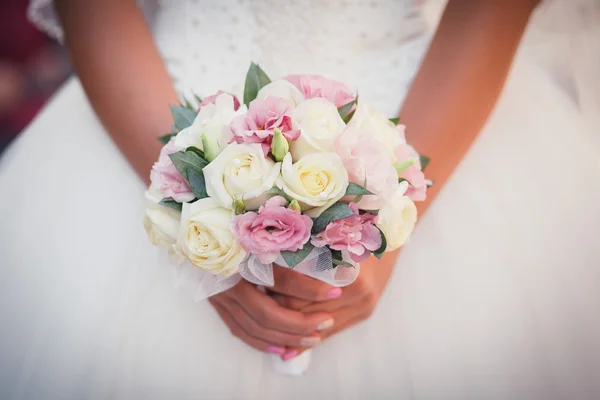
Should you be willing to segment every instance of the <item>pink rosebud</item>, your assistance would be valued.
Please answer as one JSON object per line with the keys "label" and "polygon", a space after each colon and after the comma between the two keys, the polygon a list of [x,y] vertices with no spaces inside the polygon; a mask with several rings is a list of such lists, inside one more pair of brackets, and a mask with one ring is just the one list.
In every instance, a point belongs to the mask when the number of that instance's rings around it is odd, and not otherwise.
{"label": "pink rosebud", "polygon": [[306,99],[315,98],[324,98],[335,104],[338,108],[351,102],[355,99],[355,95],[350,90],[344,83],[333,80],[317,75],[291,75],[283,78],[298,88],[304,95]]}
{"label": "pink rosebud", "polygon": [[250,103],[248,112],[244,115],[239,116],[233,119],[230,126],[233,137],[230,142],[245,143],[261,143],[265,156],[269,152],[275,129],[278,128],[286,139],[290,141],[296,140],[300,135],[300,129],[296,129],[293,125],[291,107],[281,98],[270,96],[264,99],[256,99]]}
{"label": "pink rosebud", "polygon": [[323,247],[327,245],[332,249],[340,251],[344,250],[348,251],[351,259],[356,262],[360,262],[369,257],[372,251],[379,249],[382,244],[381,234],[375,225],[377,221],[377,216],[369,213],[360,214],[357,204],[351,202],[350,207],[354,213],[354,215],[333,222],[328,225],[323,232],[319,233],[311,242],[315,247]]}
{"label": "pink rosebud", "polygon": [[334,146],[337,153],[340,157],[348,173],[349,181],[362,186],[366,184],[366,188],[374,195],[365,195],[358,204],[359,208],[367,210],[375,210],[381,208],[394,193],[398,185],[398,177],[388,150],[371,134],[360,132],[351,127],[347,127],[345,131],[337,137]]}
{"label": "pink rosebud", "polygon": [[260,207],[259,212],[248,212],[235,217],[233,223],[233,230],[236,238],[246,252],[256,255],[262,263],[273,263],[281,251],[296,251],[302,248],[309,239],[313,223],[311,219],[298,211],[286,208],[287,201],[278,195],[267,201],[264,206]]}
{"label": "pink rosebud", "polygon": [[165,198],[169,197],[178,202],[182,203],[191,201],[195,197],[188,183],[169,158],[169,154],[174,153],[182,149],[175,146],[172,138],[161,150],[158,161],[152,166],[150,177],[152,185],[160,189]]}
{"label": "pink rosebud", "polygon": [[228,94],[233,97],[234,107],[234,111],[238,110],[240,106],[240,103],[237,97],[233,94],[219,90],[217,93],[210,96],[204,98],[200,104],[198,108],[198,112],[203,106],[210,104],[215,104],[216,100],[218,96],[224,93]]}
{"label": "pink rosebud", "polygon": [[412,158],[416,160],[416,162],[405,170],[400,176],[402,178],[407,180],[410,184],[405,194],[407,196],[414,201],[424,201],[426,198],[426,193],[427,187],[424,174],[422,171],[419,154],[408,144],[402,144],[397,146],[394,152],[397,162],[401,162]]}

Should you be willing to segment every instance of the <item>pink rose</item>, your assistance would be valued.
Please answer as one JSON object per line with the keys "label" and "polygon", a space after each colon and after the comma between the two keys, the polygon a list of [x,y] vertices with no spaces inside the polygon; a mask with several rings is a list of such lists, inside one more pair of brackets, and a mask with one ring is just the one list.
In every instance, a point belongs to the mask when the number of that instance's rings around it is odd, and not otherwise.
{"label": "pink rose", "polygon": [[424,201],[426,198],[426,193],[427,187],[424,174],[422,171],[419,154],[408,144],[403,144],[396,147],[394,152],[397,162],[408,160],[410,158],[416,159],[416,163],[406,169],[400,176],[402,178],[407,180],[410,184],[405,194],[407,196],[414,201]]}
{"label": "pink rose", "polygon": [[292,119],[292,108],[281,98],[270,96],[264,99],[256,99],[250,103],[248,112],[244,115],[239,116],[233,119],[230,126],[233,137],[230,142],[245,143],[261,143],[265,156],[269,152],[275,128],[280,129],[284,137],[288,140],[296,140],[300,135],[300,129],[295,129]]}
{"label": "pink rose", "polygon": [[309,239],[313,223],[311,219],[298,211],[286,208],[287,201],[279,196],[269,199],[257,212],[248,212],[235,217],[233,224],[233,230],[238,241],[246,252],[256,255],[262,263],[273,263],[281,251],[296,251],[302,248]]}
{"label": "pink rose", "polygon": [[349,103],[355,99],[355,95],[350,90],[344,83],[328,79],[318,75],[291,75],[283,78],[298,88],[304,95],[307,99],[314,98],[324,98],[335,104],[338,108]]}
{"label": "pink rose", "polygon": [[371,135],[364,133],[360,133],[350,126],[336,138],[334,149],[340,157],[348,173],[349,181],[365,187],[374,195],[365,195],[358,204],[359,208],[369,210],[375,210],[381,208],[394,193],[398,184],[398,177],[389,154],[385,147]]}
{"label": "pink rose", "polygon": [[158,161],[152,166],[150,177],[152,185],[160,189],[165,198],[169,197],[176,201],[181,203],[188,202],[194,199],[195,197],[188,183],[169,158],[169,154],[174,153],[182,149],[177,147],[173,144],[174,138],[161,149]]}
{"label": "pink rose", "polygon": [[333,222],[328,225],[323,232],[319,233],[311,242],[315,247],[323,247],[327,245],[334,250],[347,250],[352,260],[356,262],[360,262],[369,257],[372,251],[379,249],[382,244],[381,234],[375,225],[378,216],[367,213],[360,214],[356,203],[350,203],[350,207],[354,213],[354,215]]}
{"label": "pink rose", "polygon": [[234,111],[238,110],[240,106],[240,102],[236,96],[228,92],[226,92],[219,90],[217,93],[210,96],[204,98],[200,104],[198,108],[198,112],[203,106],[210,104],[215,104],[216,100],[218,96],[224,93],[228,94],[233,97],[234,107]]}

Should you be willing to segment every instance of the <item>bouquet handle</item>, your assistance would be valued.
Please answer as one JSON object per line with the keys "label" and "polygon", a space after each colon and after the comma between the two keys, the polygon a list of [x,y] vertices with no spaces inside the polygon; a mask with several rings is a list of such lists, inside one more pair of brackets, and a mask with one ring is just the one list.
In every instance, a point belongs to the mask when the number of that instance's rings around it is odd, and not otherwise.
{"label": "bouquet handle", "polygon": [[271,360],[274,370],[279,373],[286,375],[295,376],[300,376],[304,374],[308,368],[310,364],[312,355],[312,350],[307,350],[299,355],[287,361],[282,360],[280,355],[271,355]]}

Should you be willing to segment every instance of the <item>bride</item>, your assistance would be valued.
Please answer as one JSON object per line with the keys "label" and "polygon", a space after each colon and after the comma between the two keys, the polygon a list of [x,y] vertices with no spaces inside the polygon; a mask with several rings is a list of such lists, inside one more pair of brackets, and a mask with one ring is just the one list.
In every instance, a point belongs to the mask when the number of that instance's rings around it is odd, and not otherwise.
{"label": "bride", "polygon": [[[33,22],[66,44],[78,77],[68,82],[0,160],[0,238],[2,268],[0,272],[0,398],[224,398],[329,399],[334,398],[583,399],[600,397],[600,272],[600,211],[599,138],[593,135],[599,82],[593,66],[593,45],[600,37],[592,20],[600,11],[593,0],[549,1],[537,6],[534,0],[475,1],[449,0],[444,10],[439,0],[311,1],[239,0],[105,1],[33,0],[29,11]],[[309,280],[298,291],[277,283],[272,296],[243,283],[202,303],[194,303],[171,287],[169,267],[148,242],[142,227],[145,185],[161,144],[154,139],[170,130],[169,105],[194,94],[209,95],[242,79],[250,61],[256,61],[273,77],[294,73],[317,73],[349,83],[366,99],[391,115],[399,115],[415,148],[433,159],[426,173],[436,182],[418,211],[426,213],[402,254],[364,262],[358,282],[340,291]],[[272,371],[267,352],[289,360],[313,346],[313,362],[303,378],[290,378]],[[291,273],[281,269],[279,283]]]}

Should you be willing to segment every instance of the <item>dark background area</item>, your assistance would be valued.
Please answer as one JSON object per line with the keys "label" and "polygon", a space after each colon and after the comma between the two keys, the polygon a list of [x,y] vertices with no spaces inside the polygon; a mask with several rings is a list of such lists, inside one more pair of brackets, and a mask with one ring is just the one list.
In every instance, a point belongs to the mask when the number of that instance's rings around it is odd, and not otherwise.
{"label": "dark background area", "polygon": [[27,19],[27,10],[28,0],[1,0],[0,5],[0,153],[30,122],[56,89],[67,79],[71,72],[64,47],[49,38],[43,33],[37,30]]}

